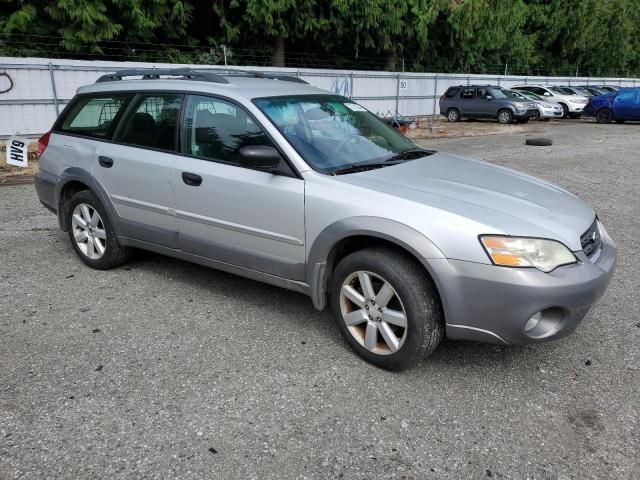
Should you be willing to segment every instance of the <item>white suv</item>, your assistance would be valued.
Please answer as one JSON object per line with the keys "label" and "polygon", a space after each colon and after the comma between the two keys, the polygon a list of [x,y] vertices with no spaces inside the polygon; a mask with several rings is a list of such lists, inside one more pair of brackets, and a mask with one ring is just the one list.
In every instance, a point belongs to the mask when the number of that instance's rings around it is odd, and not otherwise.
{"label": "white suv", "polygon": [[552,86],[530,85],[519,85],[512,88],[514,90],[531,92],[547,99],[552,100],[560,104],[563,109],[563,114],[562,118],[579,118],[588,101],[587,97],[575,94],[570,90],[564,87]]}

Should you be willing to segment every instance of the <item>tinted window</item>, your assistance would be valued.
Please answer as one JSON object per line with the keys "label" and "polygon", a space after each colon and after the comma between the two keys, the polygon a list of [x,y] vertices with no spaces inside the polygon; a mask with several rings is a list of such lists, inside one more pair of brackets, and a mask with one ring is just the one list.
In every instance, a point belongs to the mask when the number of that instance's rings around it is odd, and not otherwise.
{"label": "tinted window", "polygon": [[182,99],[182,95],[170,94],[155,94],[142,95],[138,97],[134,111],[128,114],[123,128],[118,136],[118,140],[131,145],[154,148],[165,150],[175,150],[176,131]]}
{"label": "tinted window", "polygon": [[270,140],[262,130],[247,114],[243,109],[231,103],[210,97],[200,96],[189,96],[187,101],[182,132],[181,152],[186,154],[238,164],[239,160],[238,150],[246,146],[274,146]]}
{"label": "tinted window", "polygon": [[458,95],[461,89],[460,87],[452,87],[447,90],[446,94],[445,94],[447,98],[453,98]]}
{"label": "tinted window", "polygon": [[101,138],[107,138],[113,130],[114,122],[117,116],[123,112],[126,105],[130,99],[132,95],[103,95],[101,96],[89,96],[80,98],[61,119],[58,129],[65,132]]}
{"label": "tinted window", "polygon": [[461,97],[463,99],[474,99],[475,97],[475,89],[473,88],[464,88],[462,92]]}

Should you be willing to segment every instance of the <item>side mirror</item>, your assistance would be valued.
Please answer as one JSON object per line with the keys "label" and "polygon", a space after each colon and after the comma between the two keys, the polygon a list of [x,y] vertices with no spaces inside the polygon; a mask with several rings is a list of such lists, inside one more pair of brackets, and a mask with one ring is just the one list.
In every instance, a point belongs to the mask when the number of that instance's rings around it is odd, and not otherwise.
{"label": "side mirror", "polygon": [[545,91],[543,95],[546,96],[551,96],[551,94],[547,91]]}
{"label": "side mirror", "polygon": [[486,95],[485,98],[488,101],[493,100],[493,96],[491,95]]}
{"label": "side mirror", "polygon": [[269,172],[277,169],[280,165],[282,158],[279,152],[274,147],[268,146],[249,146],[240,148],[238,152],[240,157],[240,165],[244,167]]}

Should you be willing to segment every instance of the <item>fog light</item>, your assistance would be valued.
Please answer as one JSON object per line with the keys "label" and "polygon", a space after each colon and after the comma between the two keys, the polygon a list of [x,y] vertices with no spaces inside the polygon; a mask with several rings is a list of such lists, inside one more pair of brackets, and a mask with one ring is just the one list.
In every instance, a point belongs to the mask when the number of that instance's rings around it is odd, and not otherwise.
{"label": "fog light", "polygon": [[539,323],[542,317],[542,313],[538,312],[529,319],[525,325],[525,332],[529,332],[533,330]]}

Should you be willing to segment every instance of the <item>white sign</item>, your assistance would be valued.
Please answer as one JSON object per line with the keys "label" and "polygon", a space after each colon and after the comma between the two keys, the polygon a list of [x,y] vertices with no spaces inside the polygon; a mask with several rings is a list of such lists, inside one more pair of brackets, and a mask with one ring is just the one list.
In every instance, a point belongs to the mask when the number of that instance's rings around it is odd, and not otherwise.
{"label": "white sign", "polygon": [[399,89],[402,90],[407,90],[408,88],[408,80],[400,80],[399,83]]}
{"label": "white sign", "polygon": [[26,140],[18,137],[11,137],[8,142],[6,148],[7,164],[25,168],[28,166],[28,144]]}

